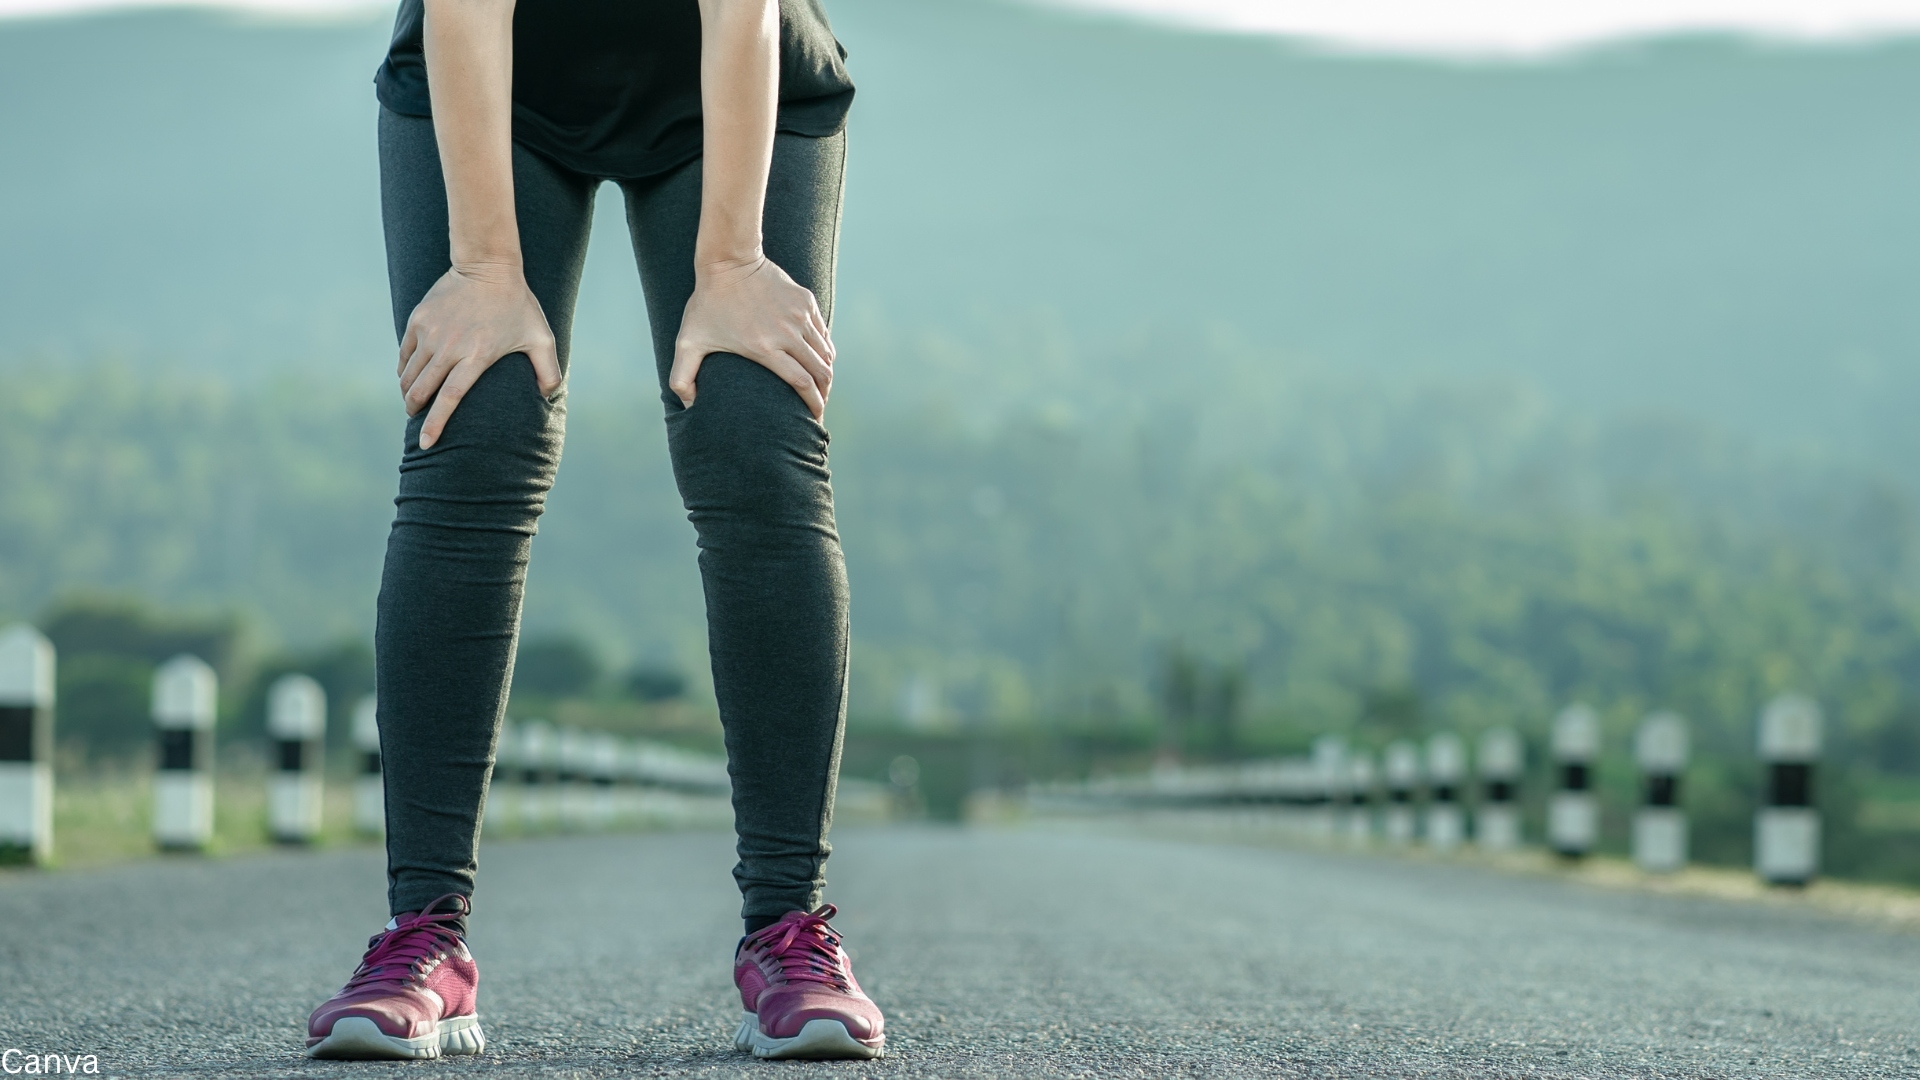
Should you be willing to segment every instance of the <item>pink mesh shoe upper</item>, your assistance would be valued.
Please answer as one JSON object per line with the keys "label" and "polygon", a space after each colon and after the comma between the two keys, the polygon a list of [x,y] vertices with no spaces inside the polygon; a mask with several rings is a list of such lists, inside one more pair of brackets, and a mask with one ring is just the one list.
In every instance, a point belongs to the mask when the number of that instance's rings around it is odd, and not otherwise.
{"label": "pink mesh shoe upper", "polygon": [[842,1022],[851,1036],[867,1042],[882,1038],[884,1021],[881,1012],[859,987],[838,933],[828,922],[838,911],[830,904],[812,912],[793,911],[774,924],[746,937],[737,953],[735,975],[744,1010],[757,1014],[760,1030],[774,1038],[793,1038],[810,1019],[830,1019]]}
{"label": "pink mesh shoe upper", "polygon": [[[373,936],[361,963],[344,987],[309,1017],[309,1043],[324,1038],[339,1019],[354,1016],[370,1018],[387,1036],[416,1039],[434,1031],[438,1020],[475,1013],[478,967],[457,932],[447,925],[469,911],[466,899],[453,893],[430,904],[425,912],[396,919],[396,928]],[[458,910],[443,912],[434,910],[450,899],[458,902]]]}

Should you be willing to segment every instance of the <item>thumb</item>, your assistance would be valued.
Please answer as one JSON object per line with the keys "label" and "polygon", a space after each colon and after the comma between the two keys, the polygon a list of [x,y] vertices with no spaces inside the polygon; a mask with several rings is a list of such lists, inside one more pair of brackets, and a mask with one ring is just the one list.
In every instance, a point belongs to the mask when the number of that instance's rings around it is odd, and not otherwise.
{"label": "thumb", "polygon": [[543,395],[552,395],[562,384],[562,375],[557,359],[557,348],[554,342],[550,339],[529,347],[526,351],[535,373],[538,387]]}
{"label": "thumb", "polygon": [[707,353],[703,346],[688,340],[676,341],[674,357],[668,380],[668,387],[681,400],[683,407],[689,408],[694,404],[696,393],[696,382],[699,370]]}

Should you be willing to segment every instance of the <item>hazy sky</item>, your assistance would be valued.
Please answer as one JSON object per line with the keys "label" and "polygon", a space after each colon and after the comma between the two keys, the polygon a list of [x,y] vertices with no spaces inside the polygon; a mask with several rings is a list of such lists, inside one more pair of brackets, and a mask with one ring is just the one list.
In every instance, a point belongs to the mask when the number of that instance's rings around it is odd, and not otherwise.
{"label": "hazy sky", "polygon": [[1306,36],[1361,49],[1468,54],[1537,54],[1621,37],[1680,30],[1730,29],[1791,38],[1835,39],[1920,30],[1920,0],[1451,0],[1167,0],[1047,0],[1072,7],[1127,12],[1208,26]]}
{"label": "hazy sky", "polygon": [[[1124,12],[1202,26],[1305,36],[1346,48],[1462,55],[1534,55],[1626,36],[1687,29],[1730,29],[1791,38],[1835,39],[1920,30],[1920,0],[1451,0],[1172,0],[1036,0],[1073,7]],[[362,11],[386,5],[359,0],[209,0],[217,5],[300,14]],[[0,16],[43,14],[112,7],[178,3],[182,0],[0,0]]]}

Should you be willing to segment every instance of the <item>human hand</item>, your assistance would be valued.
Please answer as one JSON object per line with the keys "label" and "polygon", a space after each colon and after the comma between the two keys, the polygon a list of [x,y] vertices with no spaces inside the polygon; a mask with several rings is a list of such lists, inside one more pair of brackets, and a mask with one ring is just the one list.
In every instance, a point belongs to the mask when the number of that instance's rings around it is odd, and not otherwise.
{"label": "human hand", "polygon": [[461,399],[487,369],[504,356],[521,351],[531,359],[541,395],[551,395],[562,383],[555,340],[541,307],[517,267],[449,268],[411,313],[399,352],[398,377],[409,417],[431,405],[418,442],[423,450],[434,445]]}
{"label": "human hand", "polygon": [[799,394],[816,420],[822,419],[830,390],[835,352],[826,323],[811,291],[797,284],[778,266],[762,255],[754,260],[697,271],[695,289],[685,308],[669,377],[669,387],[688,408],[694,404],[698,372],[705,358],[712,353],[733,353],[755,362],[776,374]]}

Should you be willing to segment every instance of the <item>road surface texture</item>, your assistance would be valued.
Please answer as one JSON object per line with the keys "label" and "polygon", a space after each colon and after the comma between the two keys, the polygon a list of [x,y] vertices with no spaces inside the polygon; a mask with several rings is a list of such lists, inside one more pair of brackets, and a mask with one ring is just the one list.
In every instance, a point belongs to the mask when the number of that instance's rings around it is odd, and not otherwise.
{"label": "road surface texture", "polygon": [[337,988],[384,917],[381,856],[373,849],[270,854],[212,862],[166,858],[95,870],[0,875],[0,1048],[97,1054],[103,1074],[366,1077],[395,1075],[875,1077],[1861,1077],[1920,1076],[1920,938],[1785,908],[1606,890],[1443,863],[1146,838],[1111,830],[1041,826],[1005,830],[881,827],[839,830],[832,891],[866,988],[888,1013],[889,1057],[876,1063],[762,1063],[733,1053],[730,955],[737,933],[728,837],[703,831],[509,841],[487,846],[472,942],[482,970],[481,1013],[491,1044],[482,1057],[406,1064],[310,1062],[298,1056],[306,1011]]}

